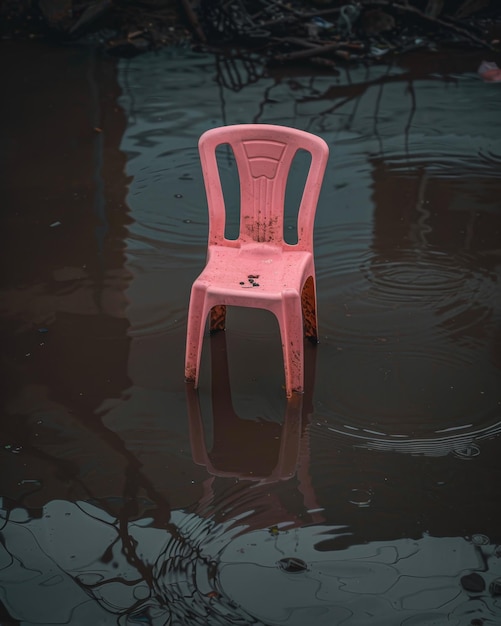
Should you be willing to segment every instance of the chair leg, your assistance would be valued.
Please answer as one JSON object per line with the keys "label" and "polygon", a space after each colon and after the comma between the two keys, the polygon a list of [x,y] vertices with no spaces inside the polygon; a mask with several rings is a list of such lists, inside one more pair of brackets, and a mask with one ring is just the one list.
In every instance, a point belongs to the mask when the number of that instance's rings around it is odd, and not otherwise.
{"label": "chair leg", "polygon": [[282,342],[285,374],[286,389],[287,397],[291,397],[293,392],[302,393],[304,388],[303,345],[303,324],[300,298],[295,290],[291,289],[283,292],[281,315],[279,321]]}
{"label": "chair leg", "polygon": [[302,290],[301,299],[301,303],[303,316],[304,332],[307,339],[313,343],[318,343],[318,328],[316,306],[316,291],[314,278],[311,275],[306,281]]}
{"label": "chair leg", "polygon": [[198,386],[199,371],[205,326],[207,314],[205,302],[206,286],[195,282],[192,287],[188,313],[185,361],[185,380],[188,382],[194,382],[194,388]]}

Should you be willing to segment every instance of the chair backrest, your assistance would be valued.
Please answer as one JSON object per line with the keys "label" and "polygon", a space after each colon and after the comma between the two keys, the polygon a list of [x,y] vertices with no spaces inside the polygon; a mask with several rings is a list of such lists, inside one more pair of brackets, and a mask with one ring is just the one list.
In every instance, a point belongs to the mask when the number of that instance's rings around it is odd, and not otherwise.
{"label": "chair backrest", "polygon": [[[261,242],[304,250],[311,250],[313,243],[313,227],[316,208],[329,153],[328,147],[323,139],[307,132],[287,127],[265,124],[242,124],[221,127],[208,130],[199,139],[199,149],[209,212],[209,245],[222,245],[238,247],[244,243]],[[228,143],[233,151],[238,170],[240,185],[240,230],[238,239],[227,239],[225,235],[226,209],[216,155],[216,147]],[[292,162],[298,150],[307,150],[311,155],[311,162],[298,212],[297,233],[297,244],[287,244],[284,240],[284,208],[287,180]]]}

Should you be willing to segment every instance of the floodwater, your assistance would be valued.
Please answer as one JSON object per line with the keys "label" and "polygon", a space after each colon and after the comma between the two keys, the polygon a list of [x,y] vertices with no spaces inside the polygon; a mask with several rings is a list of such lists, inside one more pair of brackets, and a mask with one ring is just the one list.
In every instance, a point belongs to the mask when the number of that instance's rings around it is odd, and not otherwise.
{"label": "floodwater", "polygon": [[[394,62],[328,72],[305,68],[265,70],[257,61],[236,62],[180,48],[118,61],[102,59],[90,47],[58,48],[36,43],[3,43],[1,246],[2,413],[0,420],[0,624],[245,625],[492,625],[501,623],[501,182],[500,85],[482,83],[476,73],[481,53],[417,54]],[[198,137],[209,127],[242,122],[279,123],[311,131],[328,141],[330,158],[318,207],[315,231],[320,343],[306,346],[306,390],[287,404],[276,320],[264,311],[230,310],[226,332],[205,339],[199,391],[195,392],[182,378],[189,288],[205,263],[207,212],[197,148]],[[291,237],[304,165],[298,158],[287,188]],[[223,153],[220,161],[228,204],[238,200],[234,163]]]}

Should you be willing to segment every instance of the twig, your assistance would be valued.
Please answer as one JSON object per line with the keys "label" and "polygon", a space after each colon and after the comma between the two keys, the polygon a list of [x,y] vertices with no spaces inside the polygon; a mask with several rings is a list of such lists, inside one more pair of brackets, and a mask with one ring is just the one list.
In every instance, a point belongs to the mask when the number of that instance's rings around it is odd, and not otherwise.
{"label": "twig", "polygon": [[300,46],[304,48],[311,48],[318,49],[318,43],[313,43],[304,38],[294,37],[273,37],[272,40],[273,42],[281,44],[282,43],[288,43]]}
{"label": "twig", "polygon": [[434,24],[455,32],[473,41],[482,46],[492,50],[492,46],[484,40],[478,37],[466,29],[446,21],[437,17],[432,17],[427,15],[412,5],[395,2],[391,0],[369,0],[363,3],[363,7],[374,6],[380,6],[391,7],[400,11],[413,14],[430,23]]}
{"label": "twig", "polygon": [[182,3],[185,13],[197,36],[202,43],[207,43],[207,39],[205,34],[201,26],[197,16],[189,0],[182,0]]}
{"label": "twig", "polygon": [[332,70],[335,70],[338,76],[339,72],[337,70],[336,63],[334,60],[322,57],[313,57],[309,60],[314,63],[321,66],[326,67],[327,67]]}
{"label": "twig", "polygon": [[275,0],[273,4],[279,6],[290,13],[281,17],[272,19],[260,24],[260,26],[266,26],[278,24],[286,22],[299,22],[308,20],[314,17],[320,17],[326,15],[332,15],[340,13],[340,8],[335,8],[304,12],[305,11],[298,11],[289,7],[283,3]]}
{"label": "twig", "polygon": [[292,14],[296,17],[301,18],[302,16],[302,12],[296,10],[292,7],[284,3],[279,0],[272,0],[273,4]]}
{"label": "twig", "polygon": [[322,56],[322,55],[339,49],[340,46],[338,42],[334,43],[321,46],[309,47],[305,49],[298,51],[276,55],[274,59],[281,61],[285,61],[303,59],[310,58],[316,56]]}
{"label": "twig", "polygon": [[279,25],[279,24],[296,23],[296,19],[291,15],[287,15],[278,18],[274,18],[264,22],[259,23],[259,27],[265,27]]}
{"label": "twig", "polygon": [[91,24],[111,8],[112,4],[112,0],[103,0],[97,4],[88,6],[83,12],[77,21],[73,24],[69,30],[69,34],[73,34],[80,29],[80,31]]}

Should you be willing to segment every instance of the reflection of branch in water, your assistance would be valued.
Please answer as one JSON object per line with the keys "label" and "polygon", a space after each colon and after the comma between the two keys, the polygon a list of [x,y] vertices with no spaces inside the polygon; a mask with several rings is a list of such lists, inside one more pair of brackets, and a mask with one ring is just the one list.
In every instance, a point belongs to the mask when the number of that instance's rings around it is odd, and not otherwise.
{"label": "reflection of branch in water", "polygon": [[[139,509],[132,508],[137,505],[138,498],[137,493],[139,488],[143,488],[147,496],[157,507],[158,511],[161,515],[161,519],[155,518],[156,522],[161,522],[163,527],[176,536],[178,535],[177,528],[167,521],[170,517],[170,505],[164,496],[158,491],[149,478],[146,477],[142,471],[143,464],[137,458],[127,447],[122,438],[115,432],[106,427],[97,416],[92,420],[87,417],[81,419],[77,416],[83,427],[97,433],[100,440],[104,442],[113,450],[126,461],[124,494],[123,495],[126,504],[122,505],[122,512],[131,515],[138,513]],[[153,512],[149,512],[153,517]]]}
{"label": "reflection of branch in water", "polygon": [[416,97],[415,93],[413,80],[409,78],[407,87],[406,92],[410,94],[411,100],[411,108],[409,112],[409,117],[406,125],[404,130],[405,136],[405,151],[409,160],[409,135],[412,123],[412,121],[416,111]]}
{"label": "reflection of branch in water", "polygon": [[[101,132],[97,132],[94,137],[94,155],[93,180],[95,185],[94,196],[94,211],[98,221],[95,230],[96,241],[98,254],[102,256],[104,245],[104,241],[109,229],[108,219],[106,213],[104,192],[103,167],[104,136]],[[95,76],[97,64],[96,52],[92,50],[88,74],[89,91],[91,96],[91,104],[92,108],[91,117],[91,122],[94,128],[101,128],[102,124],[102,114],[99,102],[99,90]]]}
{"label": "reflection of branch in water", "polygon": [[[413,84],[413,81],[426,78],[426,80],[444,82],[444,77],[432,76],[428,74],[418,75],[408,72],[397,75],[391,76],[386,75],[376,79],[356,84],[350,82],[350,87],[343,87],[343,93],[352,92],[339,102],[339,89],[337,86],[329,87],[323,94],[316,96],[307,96],[301,99],[298,99],[298,103],[318,102],[324,100],[335,100],[335,104],[321,111],[317,115],[319,118],[328,116],[344,106],[349,102],[353,100],[361,97],[372,87],[383,85],[390,83],[402,83]],[[410,123],[415,112],[415,99],[414,99],[410,119],[406,128],[410,127]],[[349,72],[346,77],[349,79]]]}
{"label": "reflection of branch in water", "polygon": [[477,222],[477,217],[481,214],[475,210],[469,210],[469,218],[466,224],[465,232],[464,245],[465,250],[472,250],[472,244],[475,233],[475,226]]}
{"label": "reflection of branch in water", "polygon": [[[98,311],[102,313],[102,299],[104,288],[104,269],[103,256],[105,240],[109,230],[109,223],[106,211],[105,186],[103,175],[104,159],[104,134],[96,131],[93,141],[93,160],[94,206],[94,213],[96,217],[95,236],[97,251],[97,271],[93,283],[93,296]],[[98,83],[96,79],[97,65],[96,51],[91,50],[89,67],[87,79],[88,79],[91,108],[90,116],[93,129],[100,129],[103,124],[103,115],[101,109]]]}
{"label": "reflection of branch in water", "polygon": [[224,125],[227,125],[226,104],[224,89],[224,84],[221,79],[221,75],[219,71],[218,62],[218,57],[216,54],[216,67],[217,71],[216,76],[216,83],[218,86],[218,91],[220,100],[221,110],[221,118]]}
{"label": "reflection of branch in water", "polygon": [[[175,519],[186,531],[186,538],[198,534],[198,541],[204,544],[205,562],[201,562],[143,519],[129,527],[145,565],[153,570],[154,586],[149,587],[135,568],[125,561],[116,537],[116,520],[92,505],[53,501],[44,508],[55,536],[67,535],[63,550],[47,530],[46,521],[28,517],[30,512],[19,510],[2,528],[0,587],[7,611],[26,626],[45,623],[114,625],[119,624],[222,626],[277,624],[276,615],[287,615],[287,623],[314,623],[331,626],[347,615],[352,623],[365,622],[368,606],[376,623],[429,623],[430,616],[442,622],[467,616],[469,623],[482,623],[482,616],[496,614],[497,594],[493,585],[499,580],[501,565],[495,541],[480,533],[468,537],[435,537],[426,532],[419,537],[355,543],[345,525],[308,525],[288,531],[277,530],[276,536],[270,538],[270,530],[260,529],[239,533],[203,520],[195,515],[176,511]],[[477,606],[473,606],[468,578],[482,582],[484,590],[493,581]],[[298,569],[287,569],[287,564],[303,566]]]}
{"label": "reflection of branch in water", "polygon": [[[70,480],[82,488],[88,498],[92,499],[93,495],[91,491],[79,477],[80,469],[76,462],[66,459],[56,457],[32,445],[23,444],[22,454],[27,454],[46,463],[54,468],[55,476],[59,476],[64,477],[65,482]],[[25,491],[14,501],[5,496],[1,496],[5,505],[8,505],[9,510],[15,506],[24,505],[24,501],[30,496],[40,491],[40,483],[37,481],[29,491]]]}
{"label": "reflection of branch in water", "polygon": [[[25,446],[24,451],[55,465],[68,480],[68,473],[72,480],[82,487],[90,506],[97,504],[116,520],[112,525],[118,536],[107,548],[100,557],[103,564],[111,568],[116,556],[113,552],[113,545],[120,546],[120,552],[130,566],[136,570],[152,591],[156,585],[155,571],[153,565],[144,561],[136,539],[130,529],[135,520],[147,517],[152,518],[159,531],[166,531],[170,539],[168,545],[158,558],[165,556],[164,570],[166,575],[178,564],[177,558],[199,562],[208,568],[210,564],[210,558],[202,553],[202,547],[197,537],[196,528],[183,529],[171,520],[171,509],[169,503],[142,471],[142,464],[132,452],[127,449],[125,441],[115,432],[106,427],[96,415],[89,419],[89,415],[80,417],[76,414],[76,418],[84,429],[96,433],[97,438],[126,461],[124,489],[118,507],[112,507],[112,512],[105,497],[96,497],[92,490],[79,476],[81,469],[76,463],[59,459],[34,447]],[[146,510],[140,503],[139,489],[145,490],[148,500],[156,505],[157,510]],[[18,508],[22,501],[13,502],[3,498],[2,504],[5,508],[6,522],[10,519],[10,511]],[[85,588],[95,587],[98,592],[103,584],[113,582],[114,577],[106,581],[90,585],[85,583]],[[135,601],[128,609],[132,612],[144,604],[144,600]],[[120,579],[120,584],[133,586],[139,581]],[[210,523],[200,518],[200,525]],[[175,549],[175,555],[169,554]],[[176,558],[171,562],[171,555]]]}
{"label": "reflection of branch in water", "polygon": [[253,59],[252,57],[243,55],[237,58],[223,54],[215,54],[216,68],[216,82],[225,88],[235,92],[239,92],[244,88],[259,81],[263,77],[262,64]]}
{"label": "reflection of branch in water", "polygon": [[[177,527],[169,521],[171,510],[169,503],[142,471],[142,464],[128,448],[122,438],[115,432],[106,427],[97,416],[80,415],[76,412],[73,416],[84,430],[93,432],[99,440],[125,460],[125,482],[119,514],[113,511],[112,515],[119,518],[121,528],[126,529],[127,524],[132,519],[144,514],[139,505],[138,492],[140,488],[144,490],[149,501],[156,506],[156,510],[149,510],[148,514],[163,528],[177,539],[182,540],[182,536]],[[81,490],[79,497],[106,507],[106,498],[96,495],[92,487],[81,478],[81,468],[75,461],[59,458],[55,455],[47,452],[34,445],[23,444],[23,453],[41,460],[55,468],[55,474],[60,475],[66,482],[78,486]],[[15,502],[4,497],[4,503],[11,509],[23,504],[25,500],[33,491],[28,493],[24,492]],[[129,555],[135,567],[136,566],[133,548],[129,541]],[[126,530],[121,535],[124,543],[128,542]]]}
{"label": "reflection of branch in water", "polygon": [[[361,99],[359,96],[354,98],[347,98],[344,102],[346,103],[354,99],[355,103],[351,113],[348,114],[347,119],[343,127],[344,130],[350,130],[352,125],[355,119]],[[351,87],[353,84],[349,68],[346,68],[346,74],[347,82]],[[366,68],[366,78],[369,74],[369,68]]]}
{"label": "reflection of branch in water", "polygon": [[350,102],[355,99],[359,100],[362,94],[357,93],[356,95],[346,97],[341,100],[331,107],[317,114],[317,118],[320,123],[330,115],[334,113],[339,109],[340,109]]}
{"label": "reflection of branch in water", "polygon": [[350,130],[355,119],[357,114],[358,108],[362,99],[360,97],[355,99],[353,108],[349,114],[343,127],[344,130]]}
{"label": "reflection of branch in water", "polygon": [[[374,116],[373,133],[376,138],[378,142],[381,156],[383,153],[383,148],[382,139],[379,133],[378,127],[379,117],[379,113],[384,87],[387,83],[383,82],[379,85],[376,101]],[[386,78],[388,76],[393,64],[391,59],[387,66],[386,73]]]}
{"label": "reflection of branch in water", "polygon": [[[131,519],[137,518],[139,511],[137,504],[137,493],[140,487],[139,474],[137,468],[132,472],[130,464],[125,470],[126,478],[124,488],[124,503],[118,517],[118,532],[122,542],[122,551],[128,562],[138,570],[148,584],[150,588],[153,588],[153,577],[151,568],[145,566],[144,562],[137,556],[136,550],[137,544],[129,533],[128,527]],[[170,516],[170,506],[165,501],[163,505],[167,504],[169,518]],[[147,483],[151,482],[147,479]],[[134,456],[134,460],[137,461]]]}
{"label": "reflection of branch in water", "polygon": [[419,244],[419,249],[426,249],[427,245],[427,234],[433,230],[428,223],[430,216],[430,212],[425,205],[426,188],[428,181],[428,174],[426,168],[420,168],[420,177],[416,205],[416,211],[419,216],[417,220],[411,224],[411,234],[413,231],[415,235],[413,238],[416,243]]}
{"label": "reflection of branch in water", "polygon": [[[215,81],[218,86],[221,105],[221,118],[224,125],[228,124],[226,113],[226,103],[224,90],[228,89],[234,92],[238,92],[249,85],[258,82],[262,77],[262,71],[257,70],[263,66],[257,63],[250,57],[242,56],[237,59],[233,57],[223,54],[215,53],[216,74]],[[239,64],[242,68],[239,70]]]}
{"label": "reflection of branch in water", "polygon": [[254,123],[259,123],[261,118],[264,113],[265,106],[270,102],[270,93],[276,86],[280,84],[279,78],[276,82],[266,87],[264,91],[262,99],[259,103],[258,110],[252,121]]}

